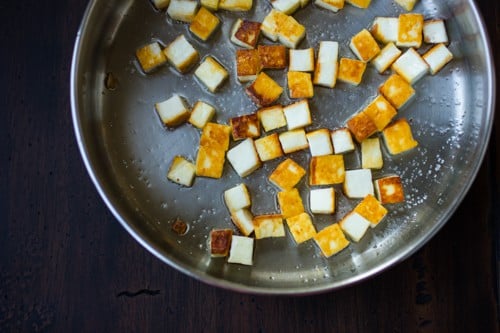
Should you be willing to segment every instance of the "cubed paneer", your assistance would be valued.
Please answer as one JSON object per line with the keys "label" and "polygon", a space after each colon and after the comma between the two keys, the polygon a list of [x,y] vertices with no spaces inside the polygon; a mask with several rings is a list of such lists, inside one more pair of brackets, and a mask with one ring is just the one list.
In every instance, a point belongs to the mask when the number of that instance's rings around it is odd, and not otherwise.
{"label": "cubed paneer", "polygon": [[289,48],[296,48],[305,36],[306,30],[304,26],[298,22],[295,18],[291,16],[287,16],[284,21],[280,22],[278,34],[278,38],[281,44],[282,44]]}
{"label": "cubed paneer", "polygon": [[290,189],[296,186],[304,176],[306,172],[300,165],[288,157],[287,159],[280,163],[272,173],[269,177],[270,182],[277,186],[282,190]]}
{"label": "cubed paneer", "polygon": [[400,203],[405,201],[405,197],[402,183],[400,177],[396,175],[391,175],[393,176],[388,176],[375,180],[375,193],[381,204],[391,204]]}
{"label": "cubed paneer", "polygon": [[260,33],[261,23],[257,22],[240,19],[237,19],[232,29],[231,36],[231,41],[235,44],[242,47],[250,49],[254,49],[259,39]]}
{"label": "cubed paneer", "polygon": [[170,2],[170,0],[151,0],[156,9],[161,10],[167,8]]}
{"label": "cubed paneer", "polygon": [[371,2],[371,0],[345,0],[345,2],[349,3],[349,4],[359,8],[365,9],[368,8]]}
{"label": "cubed paneer", "polygon": [[210,247],[211,257],[225,257],[229,254],[229,250],[230,250],[233,233],[232,229],[213,229],[210,233]]}
{"label": "cubed paneer", "polygon": [[361,142],[377,132],[377,127],[373,120],[363,111],[356,114],[348,120],[347,125],[348,129],[350,130],[352,134],[355,138],[357,142]]}
{"label": "cubed paneer", "polygon": [[184,98],[176,94],[175,93],[172,97],[162,102],[155,104],[155,108],[163,124],[169,127],[174,127],[178,126],[182,124],[188,119],[190,115],[190,111]]}
{"label": "cubed paneer", "polygon": [[167,60],[165,56],[159,43],[154,41],[153,43],[147,45],[140,48],[136,51],[136,56],[142,69],[145,73],[149,73],[160,66],[166,63]]}
{"label": "cubed paneer", "polygon": [[363,198],[369,194],[374,195],[374,189],[372,181],[372,174],[370,169],[357,169],[355,170],[347,170],[345,173],[345,180],[343,186],[343,190],[347,197],[352,198]]}
{"label": "cubed paneer", "polygon": [[378,137],[373,137],[375,138],[370,138],[366,139],[361,142],[361,147],[362,169],[381,169],[383,166],[383,159],[381,150],[380,145],[380,141]]}
{"label": "cubed paneer", "polygon": [[375,40],[369,31],[363,28],[359,33],[352,37],[351,41],[349,45],[354,54],[358,57],[358,59],[364,62],[367,62],[374,58],[380,51],[380,48]]}
{"label": "cubed paneer", "polygon": [[287,123],[288,129],[291,130],[302,128],[312,123],[309,106],[307,100],[302,100],[291,104],[284,107],[283,110]]}
{"label": "cubed paneer", "polygon": [[223,169],[225,161],[225,150],[215,147],[200,146],[197,153],[196,166],[196,176],[215,178],[217,179],[222,177]]}
{"label": "cubed paneer", "polygon": [[303,8],[311,1],[309,0],[300,0],[301,9],[302,8]]}
{"label": "cubed paneer", "polygon": [[214,107],[202,101],[198,101],[194,106],[190,115],[188,122],[194,126],[201,129],[212,119],[216,111]]}
{"label": "cubed paneer", "polygon": [[333,154],[333,150],[331,137],[329,129],[320,129],[307,133],[306,135],[309,145],[311,156],[316,156],[329,155]]}
{"label": "cubed paneer", "polygon": [[438,44],[442,43],[447,44],[448,42],[448,38],[446,28],[443,20],[437,19],[430,20],[424,21],[423,30],[423,34],[424,42],[431,44]]}
{"label": "cubed paneer", "polygon": [[298,190],[295,188],[282,191],[277,194],[278,201],[281,211],[282,216],[287,219],[291,217],[297,216],[305,211],[301,197]]}
{"label": "cubed paneer", "polygon": [[370,30],[370,31],[374,38],[384,44],[391,43],[396,43],[398,38],[398,34],[399,18],[395,17],[376,17]]}
{"label": "cubed paneer", "polygon": [[333,214],[335,211],[335,192],[333,187],[327,187],[329,188],[311,189],[310,192],[310,209],[313,214]]}
{"label": "cubed paneer", "polygon": [[393,0],[407,11],[412,11],[415,5],[418,0]]}
{"label": "cubed paneer", "polygon": [[379,95],[362,111],[367,115],[368,115],[376,126],[378,131],[382,131],[391,121],[397,113],[396,109],[389,103],[389,101],[381,95]]}
{"label": "cubed paneer", "polygon": [[428,64],[431,74],[434,75],[438,72],[448,63],[453,59],[453,54],[449,50],[444,44],[438,44],[432,48],[426,53],[425,53],[423,57],[424,61]]}
{"label": "cubed paneer", "polygon": [[338,75],[338,80],[347,83],[357,86],[362,80],[366,67],[366,63],[358,60],[346,58],[341,58],[340,61]]}
{"label": "cubed paneer", "polygon": [[210,92],[214,93],[222,84],[229,76],[227,70],[217,61],[211,56],[207,56],[203,62],[199,66],[194,73],[197,78],[207,87]]}
{"label": "cubed paneer", "polygon": [[269,76],[263,72],[258,74],[258,75],[255,81],[251,85],[246,88],[247,95],[251,98],[253,102],[259,106],[267,106],[272,104],[279,98],[283,91],[283,88],[277,83]]}
{"label": "cubed paneer", "polygon": [[226,125],[209,122],[204,127],[200,139],[200,146],[204,146],[210,148],[214,148],[219,149],[223,151],[227,151],[229,147],[231,128],[230,126]]}
{"label": "cubed paneer", "polygon": [[244,139],[249,138],[256,138],[260,136],[260,123],[257,114],[253,112],[253,114],[244,115],[236,117],[231,118],[230,123],[232,130],[232,136],[235,141]]}
{"label": "cubed paneer", "polygon": [[187,160],[181,156],[175,156],[172,162],[167,174],[167,178],[175,183],[189,187],[191,187],[194,179],[196,170],[195,165]]}
{"label": "cubed paneer", "polygon": [[218,9],[219,4],[219,0],[200,0],[200,4],[204,7],[208,9],[213,11],[217,11]]}
{"label": "cubed paneer", "polygon": [[214,32],[220,24],[220,19],[209,11],[207,8],[201,7],[198,11],[191,23],[189,29],[192,33],[203,41],[206,41]]}
{"label": "cubed paneer", "polygon": [[287,48],[282,45],[258,45],[258,52],[260,60],[261,65],[263,69],[285,69],[288,65]]}
{"label": "cubed paneer", "polygon": [[314,71],[314,48],[310,48],[306,49],[289,49],[289,71],[310,72]]}
{"label": "cubed paneer", "polygon": [[236,59],[237,77],[240,82],[246,82],[255,80],[261,69],[261,65],[258,51],[254,49],[248,50],[236,50]]}
{"label": "cubed paneer", "polygon": [[273,8],[266,16],[262,22],[261,26],[261,30],[264,35],[271,40],[275,42],[278,41],[280,24],[286,20],[287,15],[280,11]]}
{"label": "cubed paneer", "polygon": [[293,14],[301,5],[301,4],[300,0],[271,0],[271,5],[277,10],[289,15]]}
{"label": "cubed paneer", "polygon": [[249,237],[233,235],[232,238],[229,256],[228,259],[228,263],[234,263],[246,265],[253,265],[253,255],[254,239]]}
{"label": "cubed paneer", "polygon": [[315,0],[315,4],[316,6],[324,8],[333,12],[337,12],[344,7],[344,0]]}
{"label": "cubed paneer", "polygon": [[293,99],[308,98],[312,98],[314,95],[313,85],[310,73],[299,72],[295,72],[289,71],[287,74],[287,81],[289,92],[289,96]]}
{"label": "cubed paneer", "polygon": [[251,198],[247,186],[243,183],[235,186],[229,189],[224,191],[224,200],[227,207],[230,212],[234,212],[244,208],[249,208],[251,205]]}
{"label": "cubed paneer", "polygon": [[287,225],[296,243],[300,244],[308,240],[313,238],[317,232],[308,213],[302,212],[300,214],[286,218]]}
{"label": "cubed paneer", "polygon": [[335,86],[338,72],[338,54],[339,46],[338,42],[332,41],[321,41],[319,45],[319,49],[316,64],[314,72],[313,84],[332,88]]}
{"label": "cubed paneer", "polygon": [[384,218],[388,212],[386,208],[372,195],[368,195],[352,210],[357,213],[370,222],[370,225],[372,228],[377,226]]}
{"label": "cubed paneer", "polygon": [[254,230],[253,221],[253,216],[249,209],[244,208],[233,212],[231,212],[231,219],[232,221],[243,235],[245,236],[249,236]]}
{"label": "cubed paneer", "polygon": [[424,18],[422,14],[414,13],[408,13],[406,14],[401,14],[399,17],[398,34],[398,38],[396,44],[401,47],[411,47],[418,48],[421,46],[423,37],[423,28]]}
{"label": "cubed paneer", "polygon": [[198,8],[198,2],[193,0],[171,0],[167,10],[167,13],[172,19],[184,22],[190,23],[194,18],[197,12]]}
{"label": "cubed paneer", "polygon": [[372,63],[379,73],[382,73],[388,69],[401,54],[403,52],[397,48],[394,43],[390,42],[385,46],[377,56],[373,59],[371,63]]}
{"label": "cubed paneer", "polygon": [[244,11],[248,11],[252,8],[253,4],[253,0],[220,0],[219,3],[219,9],[236,12]]}
{"label": "cubed paneer", "polygon": [[309,185],[330,185],[343,183],[345,179],[345,172],[344,159],[342,155],[326,155],[322,156],[316,156],[312,157],[310,161],[309,178]]}
{"label": "cubed paneer", "polygon": [[397,59],[393,64],[392,69],[408,82],[412,85],[425,75],[430,70],[427,64],[417,51],[412,48],[410,48]]}
{"label": "cubed paneer", "polygon": [[379,87],[379,91],[396,109],[400,109],[404,107],[412,98],[415,94],[415,91],[409,83],[397,74],[393,74]]}
{"label": "cubed paneer", "polygon": [[314,240],[317,245],[320,249],[323,255],[328,258],[336,254],[346,248],[350,243],[345,236],[337,222],[325,228],[320,231],[314,236]]}
{"label": "cubed paneer", "polygon": [[385,144],[390,154],[394,155],[402,153],[412,149],[418,146],[418,142],[414,139],[412,133],[411,128],[408,122],[404,117],[395,121],[383,130],[383,136]]}
{"label": "cubed paneer", "polygon": [[283,112],[283,108],[280,104],[268,107],[259,109],[257,112],[258,117],[261,122],[262,126],[266,132],[283,127],[287,125],[285,116]]}
{"label": "cubed paneer", "polygon": [[256,239],[260,239],[272,237],[285,237],[285,231],[283,221],[283,217],[278,214],[272,214],[270,215],[263,215],[255,216],[253,220],[254,230]]}
{"label": "cubed paneer", "polygon": [[306,149],[309,147],[305,131],[302,129],[297,129],[295,130],[287,131],[279,134],[279,139],[283,150],[285,154],[292,153],[301,150]]}
{"label": "cubed paneer", "polygon": [[342,230],[351,240],[355,242],[359,242],[360,240],[365,234],[368,228],[371,225],[369,221],[357,213],[355,212],[349,212],[339,223]]}
{"label": "cubed paneer", "polygon": [[255,146],[260,160],[263,162],[278,158],[284,155],[280,143],[278,133],[274,133],[267,136],[260,138],[255,141]]}
{"label": "cubed paneer", "polygon": [[352,137],[351,133],[348,128],[341,128],[332,131],[331,134],[332,143],[335,154],[341,154],[353,151],[355,150],[355,146]]}
{"label": "cubed paneer", "polygon": [[198,61],[199,57],[199,53],[187,40],[184,35],[180,35],[171,43],[165,48],[164,52],[170,64],[174,66],[179,72],[184,73],[188,71],[194,63]]}
{"label": "cubed paneer", "polygon": [[249,138],[230,149],[227,153],[227,158],[230,163],[234,169],[240,177],[246,177],[261,166],[261,162],[257,153],[254,143],[253,139]]}

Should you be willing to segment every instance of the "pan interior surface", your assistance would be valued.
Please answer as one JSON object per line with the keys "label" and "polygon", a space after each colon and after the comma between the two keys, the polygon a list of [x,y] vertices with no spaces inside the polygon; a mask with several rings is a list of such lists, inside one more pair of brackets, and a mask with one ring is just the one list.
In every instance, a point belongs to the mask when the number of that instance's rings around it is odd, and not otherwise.
{"label": "pan interior surface", "polygon": [[[217,180],[197,177],[192,188],[184,188],[166,180],[166,174],[174,156],[181,155],[192,161],[196,160],[200,131],[188,124],[170,131],[164,128],[154,110],[154,104],[179,93],[192,105],[200,99],[217,108],[216,123],[227,123],[231,117],[254,112],[257,108],[246,95],[235,75],[234,55],[236,48],[229,40],[231,26],[238,16],[260,21],[271,8],[268,2],[254,1],[254,9],[244,14],[217,11],[223,25],[207,43],[200,42],[189,31],[187,24],[172,21],[164,12],[156,11],[149,1],[94,0],[89,5],[76,42],[72,74],[72,99],[75,130],[82,154],[91,177],[104,200],[115,216],[134,238],[159,258],[188,275],[213,285],[240,291],[271,294],[309,294],[343,287],[378,273],[407,257],[433,236],[451,216],[470,187],[483,158],[492,127],[494,82],[491,56],[482,22],[472,1],[420,1],[415,9],[426,17],[445,19],[454,60],[435,76],[427,75],[415,84],[416,98],[396,116],[410,121],[418,147],[403,155],[390,156],[384,147],[384,168],[373,172],[374,179],[391,174],[401,175],[406,195],[405,204],[387,206],[390,212],[382,224],[368,231],[364,238],[331,258],[324,258],[312,240],[297,246],[288,232],[285,238],[256,240],[253,266],[229,264],[223,259],[211,259],[207,247],[208,234],[214,228],[234,228],[221,196],[224,190],[244,182],[251,191],[253,214],[277,213],[276,188],[266,178],[282,159],[264,163],[262,168],[242,180],[226,162],[223,178]],[[370,26],[376,16],[398,16],[403,11],[390,0],[373,1],[368,10],[347,6],[336,15],[311,4],[297,12],[293,17],[306,26],[307,36],[298,48],[317,47],[321,40],[339,41],[339,57],[356,58],[349,49],[349,39],[362,29]],[[186,36],[203,58],[211,54],[229,70],[230,78],[218,93],[211,94],[194,78],[193,70],[182,76],[168,65],[151,74],[143,74],[135,59],[135,49],[153,41],[166,45],[182,33]],[[315,96],[310,102],[314,124],[307,129],[344,127],[347,119],[366,105],[377,93],[377,89],[388,77],[369,66],[359,87],[340,83],[333,89],[315,87]],[[345,198],[340,187],[336,187],[337,209],[334,215],[312,217],[318,231],[339,220],[359,202]],[[345,155],[346,169],[361,168],[359,147],[356,152]],[[172,225],[178,218],[187,223],[189,231],[181,236],[172,231]],[[303,151],[290,156],[308,170],[309,152]],[[286,87],[286,71],[269,71],[270,75],[282,86]],[[307,175],[298,186],[305,203],[308,199]],[[284,93],[278,102],[285,104],[292,102]],[[262,36],[261,43],[271,43]]]}

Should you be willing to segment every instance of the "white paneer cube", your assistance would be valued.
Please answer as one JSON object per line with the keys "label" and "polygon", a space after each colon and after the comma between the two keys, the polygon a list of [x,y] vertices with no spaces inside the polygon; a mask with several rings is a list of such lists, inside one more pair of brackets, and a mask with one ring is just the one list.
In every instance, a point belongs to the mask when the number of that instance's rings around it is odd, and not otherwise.
{"label": "white paneer cube", "polygon": [[396,43],[398,36],[398,31],[399,19],[396,17],[376,17],[370,30],[370,31],[375,39],[384,44],[391,43]]}
{"label": "white paneer cube", "polygon": [[328,155],[333,154],[332,139],[331,141],[330,131],[327,129],[321,129],[311,132],[307,133],[306,135],[309,145],[311,156],[317,156]]}
{"label": "white paneer cube", "polygon": [[228,259],[228,263],[234,263],[246,265],[253,265],[253,254],[254,240],[253,238],[234,235],[233,234],[232,238],[230,251]]}
{"label": "white paneer cube", "polygon": [[218,62],[210,56],[205,58],[205,59],[196,70],[194,74],[209,90],[210,92],[214,93],[219,87],[228,77],[229,75],[226,69]]}
{"label": "white paneer cube", "polygon": [[431,49],[425,54],[424,54],[423,58],[428,65],[430,69],[430,74],[434,75],[438,72],[449,62],[453,59],[453,54],[449,50],[444,44],[438,44]]}
{"label": "white paneer cube", "polygon": [[161,10],[167,8],[170,3],[170,0],[152,0],[152,2],[156,9]]}
{"label": "white paneer cube", "polygon": [[393,63],[392,68],[395,71],[409,83],[413,85],[415,83],[425,75],[429,72],[429,67],[419,53],[412,48],[410,48]]}
{"label": "white paneer cube", "polygon": [[315,0],[315,5],[324,8],[333,12],[337,12],[344,7],[345,0]]}
{"label": "white paneer cube", "polygon": [[251,205],[251,198],[247,186],[243,183],[224,191],[224,200],[226,205],[228,209],[231,213],[239,210],[245,208],[249,208]]}
{"label": "white paneer cube", "polygon": [[294,130],[285,132],[279,134],[279,140],[281,144],[284,153],[286,154],[309,148],[308,147],[308,143],[305,131],[301,129]]}
{"label": "white paneer cube", "polygon": [[355,212],[351,212],[345,216],[339,223],[342,230],[352,241],[358,242],[365,234],[368,228],[371,224],[370,222],[359,214]]}
{"label": "white paneer cube", "polygon": [[190,114],[189,109],[183,97],[175,94],[170,98],[162,102],[155,104],[155,108],[163,124],[169,127],[173,127],[178,126],[185,122],[189,118]]}
{"label": "white paneer cube", "polygon": [[136,50],[136,56],[139,63],[141,67],[146,74],[151,72],[160,66],[166,63],[167,60],[165,56],[159,43],[158,42],[154,42]]}
{"label": "white paneer cube", "polygon": [[175,156],[167,174],[167,178],[175,183],[189,187],[191,187],[194,179],[195,175],[196,168],[194,164],[190,162],[181,156]]}
{"label": "white paneer cube", "polygon": [[319,47],[318,55],[314,73],[313,84],[332,88],[335,86],[338,73],[338,56],[339,46],[338,42],[332,41],[321,41]]}
{"label": "white paneer cube", "polygon": [[249,209],[244,208],[231,213],[231,219],[233,222],[238,228],[243,235],[248,236],[254,231],[253,220],[253,216]]}
{"label": "white paneer cube", "polygon": [[393,0],[407,11],[412,11],[417,1],[418,0]]}
{"label": "white paneer cube", "polygon": [[262,22],[261,27],[261,32],[269,39],[274,42],[278,41],[279,35],[279,28],[278,23],[283,21],[286,19],[286,15],[280,11],[274,9],[270,9],[272,10],[266,16]]}
{"label": "white paneer cube", "polygon": [[381,150],[380,145],[380,141],[378,137],[370,138],[366,139],[361,142],[361,146],[362,168],[365,169],[381,169],[383,166],[383,159]]}
{"label": "white paneer cube", "polygon": [[261,166],[261,162],[255,147],[253,139],[248,138],[236,146],[230,149],[227,153],[227,158],[234,169],[241,177],[246,177]]}
{"label": "white paneer cube", "polygon": [[372,181],[372,174],[370,169],[357,169],[355,170],[349,170],[345,171],[345,178],[343,186],[344,191],[347,197],[352,198],[363,198],[369,194],[374,195],[374,189]]}
{"label": "white paneer cube", "polygon": [[292,130],[304,127],[312,123],[308,101],[306,99],[301,101],[297,102],[284,107],[283,110],[287,122],[288,130]]}
{"label": "white paneer cube", "polygon": [[351,132],[346,128],[341,128],[331,131],[331,137],[335,155],[336,154],[341,154],[353,151],[355,150],[355,145],[352,138]]}
{"label": "white paneer cube", "polygon": [[204,7],[213,11],[217,11],[219,6],[219,0],[200,0],[200,4]]}
{"label": "white paneer cube", "polygon": [[188,71],[191,67],[199,58],[199,54],[197,50],[188,42],[184,35],[180,35],[171,43],[165,48],[164,52],[170,64],[172,64],[179,72],[184,73]]}
{"label": "white paneer cube", "polygon": [[299,0],[271,0],[271,3],[274,8],[288,15],[290,15],[294,13],[301,5],[301,1]]}
{"label": "white paneer cube", "polygon": [[310,194],[310,209],[313,214],[333,214],[335,211],[335,192],[333,187],[326,188],[316,189],[311,189]]}
{"label": "white paneer cube", "polygon": [[448,37],[445,25],[443,20],[437,19],[424,21],[423,30],[423,34],[424,42],[431,44],[438,44],[442,43],[447,44],[448,42]]}
{"label": "white paneer cube", "polygon": [[219,9],[236,12],[244,11],[248,11],[252,8],[253,4],[253,0],[220,0],[219,5]]}
{"label": "white paneer cube", "polygon": [[314,71],[314,48],[309,48],[307,49],[289,49],[289,71],[295,71],[310,72]]}
{"label": "white paneer cube", "polygon": [[196,14],[198,7],[198,2],[191,0],[171,0],[167,10],[167,13],[172,19],[184,22],[190,23],[194,18]]}
{"label": "white paneer cube", "polygon": [[398,49],[394,43],[390,42],[384,47],[381,51],[372,61],[372,63],[379,73],[382,73],[388,69],[398,58],[401,55],[402,51]]}
{"label": "white paneer cube", "polygon": [[261,122],[262,126],[266,132],[279,128],[283,127],[287,125],[285,117],[283,111],[283,107],[280,105],[277,105],[259,109],[257,112],[258,117]]}
{"label": "white paneer cube", "polygon": [[194,126],[201,129],[212,119],[216,112],[214,107],[202,101],[198,101],[194,106],[191,113],[190,117],[187,121]]}

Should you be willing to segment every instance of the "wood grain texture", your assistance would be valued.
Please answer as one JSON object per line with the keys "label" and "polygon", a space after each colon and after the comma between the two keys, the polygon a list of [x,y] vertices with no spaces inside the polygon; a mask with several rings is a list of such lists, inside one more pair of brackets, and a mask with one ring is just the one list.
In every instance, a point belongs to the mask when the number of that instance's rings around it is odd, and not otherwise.
{"label": "wood grain texture", "polygon": [[[109,212],[92,185],[81,160],[74,137],[70,113],[69,86],[70,64],[74,40],[87,0],[29,1],[1,1],[0,12],[4,13],[0,51],[3,67],[0,79],[0,107],[3,117],[0,134],[1,153],[0,204],[0,332],[13,332],[283,332],[499,332],[498,301],[495,296],[494,230],[493,217],[499,217],[499,122],[497,117],[488,155],[471,190],[454,216],[434,238],[412,257],[372,279],[342,290],[309,297],[269,297],[240,294],[211,287],[186,276],[165,265],[146,251],[129,236]],[[489,29],[497,64],[500,63],[500,25],[499,4],[491,11],[491,2],[478,0]]]}

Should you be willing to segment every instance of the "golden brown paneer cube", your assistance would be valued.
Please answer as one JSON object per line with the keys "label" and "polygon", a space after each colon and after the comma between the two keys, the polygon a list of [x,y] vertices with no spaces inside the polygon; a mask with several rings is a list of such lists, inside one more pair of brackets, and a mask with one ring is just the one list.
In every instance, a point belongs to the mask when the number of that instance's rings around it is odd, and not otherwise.
{"label": "golden brown paneer cube", "polygon": [[210,233],[210,252],[212,257],[226,257],[229,253],[233,231],[230,229],[213,229]]}
{"label": "golden brown paneer cube", "polygon": [[314,92],[313,87],[311,75],[310,73],[302,72],[295,72],[289,71],[287,74],[287,79],[290,98],[311,98],[314,96]]}
{"label": "golden brown paneer cube", "polygon": [[314,240],[320,249],[322,253],[325,257],[330,257],[346,248],[350,243],[345,236],[337,222],[325,228],[320,231],[314,236]]}
{"label": "golden brown paneer cube", "polygon": [[371,2],[371,0],[346,0],[344,1],[356,7],[364,9],[368,8]]}
{"label": "golden brown paneer cube", "polygon": [[140,48],[136,52],[136,56],[139,63],[144,72],[148,73],[152,71],[158,67],[166,63],[167,59],[162,51],[160,44],[158,42],[154,42]]}
{"label": "golden brown paneer cube", "polygon": [[285,46],[279,45],[259,45],[257,49],[259,54],[260,60],[261,65],[263,69],[283,69],[287,67],[288,63],[287,50]]}
{"label": "golden brown paneer cube", "polygon": [[299,192],[296,188],[292,188],[284,191],[278,192],[278,201],[281,211],[282,216],[285,218],[296,216],[304,212],[305,211],[302,199]]}
{"label": "golden brown paneer cube", "polygon": [[361,81],[366,68],[366,63],[358,60],[346,58],[341,58],[339,63],[338,80],[347,83],[357,86]]}
{"label": "golden brown paneer cube", "polygon": [[231,127],[227,125],[220,124],[209,122],[204,127],[200,139],[200,146],[210,147],[214,148],[218,148],[224,151],[228,150],[229,146]]}
{"label": "golden brown paneer cube", "polygon": [[223,9],[224,10],[237,12],[244,11],[248,11],[252,8],[253,4],[253,0],[220,0],[219,3],[219,9]]}
{"label": "golden brown paneer cube", "polygon": [[240,140],[248,138],[256,138],[260,136],[260,123],[258,117],[256,113],[252,114],[244,115],[241,116],[230,118],[230,123],[232,130],[232,134],[233,140]]}
{"label": "golden brown paneer cube", "polygon": [[232,30],[231,41],[237,45],[246,48],[250,49],[254,49],[259,39],[261,23],[241,19],[237,19],[234,25]]}
{"label": "golden brown paneer cube", "polygon": [[385,177],[375,180],[375,192],[378,198],[382,204],[389,204],[400,203],[405,201],[405,197],[402,183],[400,177],[396,175]]}
{"label": "golden brown paneer cube", "polygon": [[225,161],[225,150],[217,147],[210,147],[201,145],[199,148],[196,161],[196,175],[204,177],[215,178],[217,179],[222,177],[223,169]]}
{"label": "golden brown paneer cube", "polygon": [[361,142],[372,135],[377,132],[377,127],[373,120],[364,112],[359,112],[349,119],[347,123],[348,128],[356,139],[356,141]]}
{"label": "golden brown paneer cube", "polygon": [[308,213],[303,212],[299,214],[288,218],[286,220],[289,229],[296,243],[300,244],[316,236],[316,230]]}
{"label": "golden brown paneer cube", "polygon": [[423,36],[423,32],[424,18],[422,14],[416,13],[408,13],[399,15],[398,37],[396,45],[402,47],[410,47],[419,48],[422,44]]}
{"label": "golden brown paneer cube", "polygon": [[362,29],[359,33],[352,37],[351,41],[349,46],[353,52],[361,61],[368,62],[373,58],[381,51],[379,46],[371,34],[367,29]]}
{"label": "golden brown paneer cube", "polygon": [[290,189],[296,186],[306,173],[306,170],[297,163],[288,157],[287,159],[280,163],[272,173],[269,177],[270,182],[277,186],[282,190]]}
{"label": "golden brown paneer cube", "polygon": [[256,79],[251,85],[246,88],[247,95],[251,98],[253,102],[259,106],[267,106],[272,104],[279,98],[283,91],[283,88],[277,83],[273,79],[263,72],[261,72]]}
{"label": "golden brown paneer cube", "polygon": [[255,80],[262,67],[260,61],[259,53],[256,49],[244,50],[241,49],[236,51],[236,57],[237,77],[240,82],[245,82]]}
{"label": "golden brown paneer cube", "polygon": [[285,237],[285,232],[283,222],[283,217],[278,214],[271,214],[269,215],[263,215],[255,216],[253,219],[254,230],[256,239],[259,239],[271,237]]}
{"label": "golden brown paneer cube", "polygon": [[203,41],[206,41],[213,33],[220,24],[220,19],[209,11],[209,10],[202,6],[198,11],[190,25],[189,29],[192,33]]}
{"label": "golden brown paneer cube", "polygon": [[384,218],[387,215],[388,211],[374,196],[370,194],[365,197],[354,209],[353,211],[357,213],[370,222],[372,228],[378,225]]}
{"label": "golden brown paneer cube", "polygon": [[362,111],[367,115],[368,115],[376,126],[378,131],[382,131],[391,121],[397,113],[396,109],[381,95],[379,95]]}
{"label": "golden brown paneer cube", "polygon": [[271,160],[283,156],[284,154],[282,150],[278,134],[274,132],[273,134],[260,138],[255,141],[255,147],[259,156],[259,157],[262,162]]}
{"label": "golden brown paneer cube", "polygon": [[400,109],[409,102],[414,95],[415,95],[415,91],[409,83],[397,74],[393,74],[379,87],[379,91],[396,109]]}
{"label": "golden brown paneer cube", "polygon": [[326,185],[339,184],[344,182],[345,176],[345,171],[344,160],[343,155],[325,155],[321,156],[313,156],[310,161],[309,180],[309,185]]}
{"label": "golden brown paneer cube", "polygon": [[411,128],[408,122],[404,117],[395,121],[383,130],[383,135],[384,141],[388,150],[390,154],[394,155],[399,154],[412,149],[418,146],[418,142],[414,139],[412,133]]}

